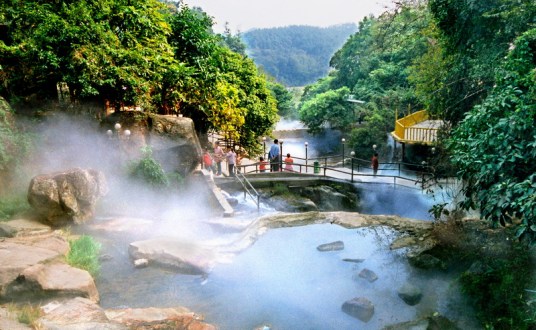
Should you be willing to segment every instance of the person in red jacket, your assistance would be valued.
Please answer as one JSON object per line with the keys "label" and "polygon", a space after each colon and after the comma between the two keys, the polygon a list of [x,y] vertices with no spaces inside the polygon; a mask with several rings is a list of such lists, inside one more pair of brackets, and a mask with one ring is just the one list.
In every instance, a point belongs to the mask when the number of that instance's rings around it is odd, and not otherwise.
{"label": "person in red jacket", "polygon": [[205,169],[211,172],[213,172],[214,171],[213,166],[213,160],[207,148],[206,147],[203,156],[203,162]]}
{"label": "person in red jacket", "polygon": [[374,153],[374,154],[371,161],[372,165],[371,164],[373,171],[373,175],[376,175],[379,167],[378,153]]}

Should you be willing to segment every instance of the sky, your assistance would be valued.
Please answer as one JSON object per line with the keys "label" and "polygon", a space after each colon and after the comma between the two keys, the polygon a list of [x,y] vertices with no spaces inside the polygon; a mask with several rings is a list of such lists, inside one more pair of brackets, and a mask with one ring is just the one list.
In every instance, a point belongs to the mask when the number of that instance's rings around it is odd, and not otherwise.
{"label": "sky", "polygon": [[378,15],[391,6],[392,0],[272,0],[182,0],[190,7],[201,7],[204,11],[215,19],[214,31],[219,33],[223,32],[225,23],[228,22],[232,33],[245,32],[253,28],[265,28],[295,25],[306,25],[323,27],[346,23],[357,23],[370,14]]}

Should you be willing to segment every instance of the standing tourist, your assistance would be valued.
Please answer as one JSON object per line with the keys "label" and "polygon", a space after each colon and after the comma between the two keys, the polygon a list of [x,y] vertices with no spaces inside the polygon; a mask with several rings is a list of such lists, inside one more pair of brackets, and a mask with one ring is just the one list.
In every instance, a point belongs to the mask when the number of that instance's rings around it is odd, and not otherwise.
{"label": "standing tourist", "polygon": [[278,142],[278,138],[273,141],[273,144],[270,149],[268,155],[270,163],[271,171],[275,172],[279,171],[279,158],[280,150]]}
{"label": "standing tourist", "polygon": [[220,144],[218,140],[215,144],[214,151],[214,159],[216,163],[217,167],[217,171],[216,175],[218,176],[222,175],[222,172],[221,163],[224,159],[225,156],[223,150],[220,146]]}
{"label": "standing tourist", "polygon": [[261,156],[259,159],[259,168],[260,172],[266,172],[266,170],[267,162],[263,159],[265,158]]}
{"label": "standing tourist", "polygon": [[213,166],[213,160],[209,152],[207,147],[205,147],[205,150],[203,156],[203,162],[205,169],[209,171],[209,172],[213,172],[214,171]]}
{"label": "standing tourist", "polygon": [[287,153],[287,155],[284,161],[285,163],[285,171],[289,171],[292,172],[293,170],[293,159],[291,157],[290,153]]}
{"label": "standing tourist", "polygon": [[235,175],[235,173],[234,173],[237,155],[234,150],[234,149],[230,147],[226,155],[228,163],[229,176],[234,177]]}
{"label": "standing tourist", "polygon": [[374,177],[377,173],[379,167],[378,154],[379,153],[374,153],[373,158],[372,156],[371,164],[373,171],[373,172]]}

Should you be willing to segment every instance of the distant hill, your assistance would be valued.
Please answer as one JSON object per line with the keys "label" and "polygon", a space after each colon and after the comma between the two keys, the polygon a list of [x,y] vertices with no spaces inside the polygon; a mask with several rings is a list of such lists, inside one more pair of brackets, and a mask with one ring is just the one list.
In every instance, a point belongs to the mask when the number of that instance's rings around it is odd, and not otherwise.
{"label": "distant hill", "polygon": [[245,32],[241,35],[247,47],[246,52],[254,61],[268,73],[273,76],[281,83],[287,86],[301,86],[309,84],[326,75],[329,69],[329,62],[332,56],[358,28],[355,24],[350,23],[323,28],[310,26],[292,26],[276,28],[256,29]]}

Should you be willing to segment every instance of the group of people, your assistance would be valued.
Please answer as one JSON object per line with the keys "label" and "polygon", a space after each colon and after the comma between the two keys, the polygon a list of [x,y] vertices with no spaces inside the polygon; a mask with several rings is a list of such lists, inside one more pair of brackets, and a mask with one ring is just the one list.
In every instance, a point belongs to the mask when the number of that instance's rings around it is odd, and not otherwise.
{"label": "group of people", "polygon": [[[278,172],[280,165],[280,150],[279,143],[278,139],[275,139],[269,151],[268,156],[270,163],[270,172]],[[286,157],[283,161],[285,165],[283,171],[294,171],[293,166],[294,161],[290,154],[291,153],[287,153]],[[260,156],[259,160],[260,164],[260,171],[265,173],[266,169],[266,164],[264,158]]]}
{"label": "group of people", "polygon": [[233,148],[229,147],[225,152],[220,145],[219,141],[217,141],[214,146],[213,153],[210,153],[208,147],[206,147],[203,156],[203,164],[206,169],[212,172],[217,176],[222,176],[222,161],[227,160],[228,167],[228,171],[230,176],[235,176],[235,171],[240,168],[236,167],[240,164],[242,157],[241,155],[237,155]]}
{"label": "group of people", "polygon": [[[211,156],[207,146],[203,156],[203,163],[205,168],[210,171],[215,172],[216,177],[222,175],[222,162],[227,159],[229,175],[234,177],[235,173],[235,170],[239,170],[240,161],[243,157],[235,152],[233,148],[229,147],[225,153],[219,142],[215,142],[213,153]],[[259,157],[259,172],[266,172],[268,164],[269,164],[271,172],[278,172],[280,167],[282,164],[280,160],[280,148],[278,143],[278,139],[275,139],[269,151],[268,155],[269,163],[263,157]],[[284,165],[283,171],[294,171],[293,166],[294,161],[289,152],[286,157],[283,161]],[[373,174],[376,175],[379,167],[378,153],[375,152],[371,160],[371,166],[373,170]],[[216,163],[216,168],[214,168],[214,163]]]}

